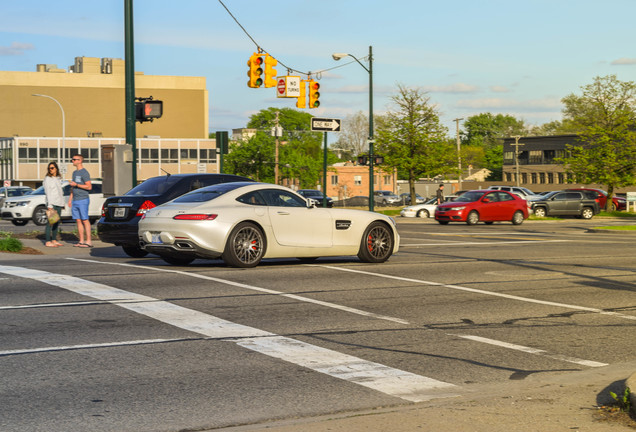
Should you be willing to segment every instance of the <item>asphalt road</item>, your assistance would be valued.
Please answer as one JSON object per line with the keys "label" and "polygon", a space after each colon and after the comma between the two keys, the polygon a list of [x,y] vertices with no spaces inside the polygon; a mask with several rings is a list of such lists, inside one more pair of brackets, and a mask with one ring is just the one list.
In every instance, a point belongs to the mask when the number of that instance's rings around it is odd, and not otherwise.
{"label": "asphalt road", "polygon": [[616,222],[571,220],[556,222],[527,222],[518,227],[510,224],[440,226],[429,220],[398,221],[402,244],[400,252],[382,265],[362,264],[356,258],[321,259],[311,266],[296,260],[273,260],[248,270],[225,267],[220,261],[196,261],[188,267],[173,267],[156,258],[133,259],[106,245],[89,250],[69,249],[63,256],[0,254],[0,431],[171,431],[220,428],[266,421],[403,405],[470,392],[491,384],[514,385],[532,375],[558,375],[634,360],[633,336],[636,325],[636,263],[633,259],[636,236],[587,232],[589,228]]}

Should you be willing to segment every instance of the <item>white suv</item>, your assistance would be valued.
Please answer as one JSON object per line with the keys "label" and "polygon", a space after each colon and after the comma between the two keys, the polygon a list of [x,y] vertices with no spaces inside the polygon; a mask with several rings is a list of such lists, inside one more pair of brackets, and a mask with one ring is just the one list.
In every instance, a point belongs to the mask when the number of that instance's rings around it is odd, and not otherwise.
{"label": "white suv", "polygon": [[537,196],[535,193],[528,189],[523,187],[505,186],[491,186],[487,189],[494,190],[501,190],[510,192],[520,197],[520,198],[528,200],[532,198]]}
{"label": "white suv", "polygon": [[[15,226],[22,226],[27,224],[31,219],[35,225],[44,225],[47,223],[46,210],[46,198],[43,185],[27,195],[16,197],[6,199],[0,209],[0,218],[10,220]],[[92,188],[90,192],[89,218],[92,223],[101,217],[101,209],[105,199],[102,192],[102,181],[91,180]],[[70,186],[68,181],[62,181],[65,202],[68,202],[70,194]],[[60,216],[62,220],[66,220],[71,219],[71,209],[66,205]]]}

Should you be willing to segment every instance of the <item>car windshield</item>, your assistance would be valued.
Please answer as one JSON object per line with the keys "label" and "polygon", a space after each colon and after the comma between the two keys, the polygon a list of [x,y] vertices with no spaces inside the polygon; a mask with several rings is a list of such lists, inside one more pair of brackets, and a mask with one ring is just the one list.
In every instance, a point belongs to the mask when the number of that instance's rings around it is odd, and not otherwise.
{"label": "car windshield", "polygon": [[456,198],[453,202],[473,202],[478,200],[486,193],[491,191],[489,190],[487,191],[471,191],[467,192]]}
{"label": "car windshield", "polygon": [[30,195],[43,195],[45,194],[44,190],[44,186],[40,186],[40,187],[31,192]]}
{"label": "car windshield", "polygon": [[124,194],[128,196],[151,195],[159,195],[165,192],[178,182],[183,177],[169,176],[162,176],[149,179],[136,186]]}

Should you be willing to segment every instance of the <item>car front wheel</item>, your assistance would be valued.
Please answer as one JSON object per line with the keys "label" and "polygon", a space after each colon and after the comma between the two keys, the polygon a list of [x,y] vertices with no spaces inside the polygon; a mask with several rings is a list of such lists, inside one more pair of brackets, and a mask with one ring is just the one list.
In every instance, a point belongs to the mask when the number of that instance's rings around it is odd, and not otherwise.
{"label": "car front wheel", "polygon": [[546,212],[545,208],[541,207],[538,207],[534,209],[534,215],[538,217],[546,217]]}
{"label": "car front wheel", "polygon": [[48,219],[46,215],[46,207],[44,206],[37,206],[33,213],[32,219],[35,225],[42,226],[47,224],[48,223]]}
{"label": "car front wheel", "polygon": [[476,225],[479,221],[479,214],[477,213],[478,212],[474,210],[470,212],[467,217],[466,222],[469,225]]}
{"label": "car front wheel", "polygon": [[378,263],[385,262],[391,256],[393,249],[393,238],[392,233],[389,227],[383,223],[379,222],[372,222],[364,232],[361,242],[358,256],[361,261],[369,263]]}
{"label": "car front wheel", "polygon": [[16,226],[23,226],[27,224],[28,222],[28,220],[14,219],[10,221],[12,222],[12,224]]}
{"label": "car front wheel", "polygon": [[185,257],[177,257],[166,255],[160,257],[167,263],[171,265],[180,266],[186,266],[191,263],[194,259],[195,258]]}
{"label": "car front wheel", "polygon": [[223,253],[222,258],[228,265],[236,267],[247,268],[254,267],[259,264],[264,254],[266,247],[266,240],[264,235],[258,227],[252,223],[246,222],[242,222],[233,229],[229,236]]}

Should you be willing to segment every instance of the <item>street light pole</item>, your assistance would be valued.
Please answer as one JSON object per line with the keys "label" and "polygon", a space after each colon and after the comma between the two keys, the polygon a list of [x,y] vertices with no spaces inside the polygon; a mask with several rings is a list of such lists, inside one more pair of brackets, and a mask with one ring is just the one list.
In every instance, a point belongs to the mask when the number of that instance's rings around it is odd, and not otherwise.
{"label": "street light pole", "polygon": [[368,68],[363,64],[356,57],[351,54],[341,53],[334,53],[332,56],[334,60],[339,60],[347,56],[351,57],[367,71],[369,75],[369,139],[368,137],[369,152],[369,211],[374,211],[374,150],[373,105],[373,65],[372,46],[369,46],[369,52],[368,56],[369,64]]}
{"label": "street light pole", "polygon": [[48,95],[40,94],[32,94],[32,96],[48,98],[52,100],[57,104],[61,111],[62,117],[62,158],[58,153],[58,164],[63,175],[66,173],[66,163],[64,162],[65,152],[65,114],[64,110],[62,106],[58,100]]}
{"label": "street light pole", "polygon": [[458,190],[462,190],[462,175],[461,152],[461,146],[459,130],[459,122],[464,119],[462,118],[457,118],[453,120],[456,122],[456,134],[457,146],[458,168]]}

